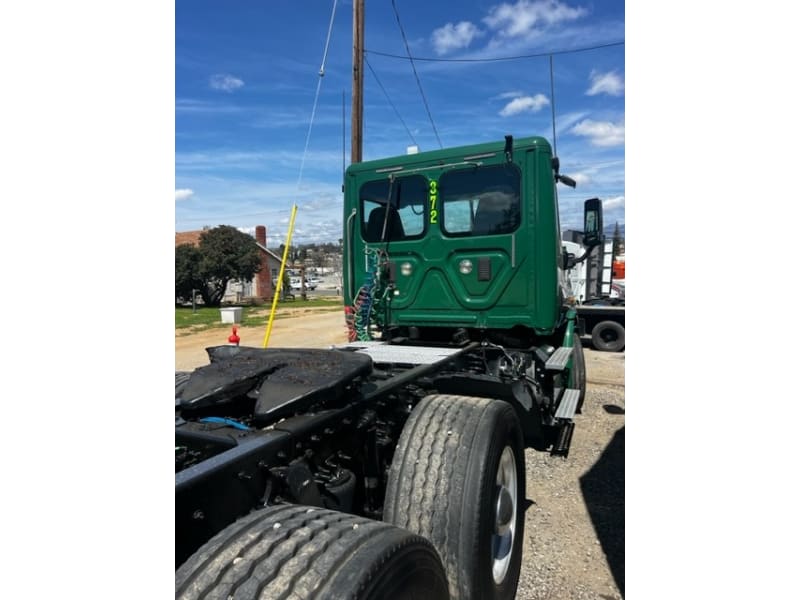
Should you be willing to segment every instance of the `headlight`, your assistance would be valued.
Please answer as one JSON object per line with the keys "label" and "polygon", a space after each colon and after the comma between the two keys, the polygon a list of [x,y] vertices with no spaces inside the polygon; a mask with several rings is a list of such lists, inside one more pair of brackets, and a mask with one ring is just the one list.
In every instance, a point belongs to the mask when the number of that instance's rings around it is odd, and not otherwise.
{"label": "headlight", "polygon": [[405,276],[410,276],[412,272],[412,264],[408,262],[403,262],[400,269],[402,275]]}
{"label": "headlight", "polygon": [[465,259],[460,261],[459,266],[459,270],[462,274],[466,275],[471,273],[473,268],[473,263],[469,259]]}

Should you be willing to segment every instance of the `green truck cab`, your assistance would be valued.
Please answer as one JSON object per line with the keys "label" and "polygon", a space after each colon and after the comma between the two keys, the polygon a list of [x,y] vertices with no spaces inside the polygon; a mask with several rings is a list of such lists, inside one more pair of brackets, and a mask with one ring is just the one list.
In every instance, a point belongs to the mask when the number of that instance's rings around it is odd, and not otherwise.
{"label": "green truck cab", "polygon": [[344,222],[344,298],[350,309],[350,335],[352,340],[398,337],[420,340],[443,340],[456,335],[470,339],[487,339],[527,347],[542,337],[551,337],[566,324],[565,296],[560,285],[563,264],[556,184],[558,175],[550,144],[541,136],[514,140],[508,135],[505,142],[500,141],[395,157],[350,165],[345,175]]}

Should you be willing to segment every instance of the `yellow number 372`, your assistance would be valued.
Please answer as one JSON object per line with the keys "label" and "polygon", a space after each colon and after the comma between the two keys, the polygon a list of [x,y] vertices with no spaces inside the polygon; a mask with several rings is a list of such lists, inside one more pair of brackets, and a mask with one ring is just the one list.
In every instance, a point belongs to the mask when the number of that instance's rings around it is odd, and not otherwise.
{"label": "yellow number 372", "polygon": [[438,185],[436,180],[431,180],[429,184],[430,217],[430,224],[438,224],[438,212],[437,207],[438,193],[437,189]]}

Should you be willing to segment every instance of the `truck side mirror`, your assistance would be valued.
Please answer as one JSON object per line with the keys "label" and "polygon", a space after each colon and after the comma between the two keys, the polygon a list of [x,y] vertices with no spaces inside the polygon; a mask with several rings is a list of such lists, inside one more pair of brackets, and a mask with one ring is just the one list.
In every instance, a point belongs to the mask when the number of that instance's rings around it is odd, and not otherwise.
{"label": "truck side mirror", "polygon": [[592,247],[601,243],[603,236],[602,202],[597,198],[585,200],[584,207],[584,228],[583,245],[586,247]]}

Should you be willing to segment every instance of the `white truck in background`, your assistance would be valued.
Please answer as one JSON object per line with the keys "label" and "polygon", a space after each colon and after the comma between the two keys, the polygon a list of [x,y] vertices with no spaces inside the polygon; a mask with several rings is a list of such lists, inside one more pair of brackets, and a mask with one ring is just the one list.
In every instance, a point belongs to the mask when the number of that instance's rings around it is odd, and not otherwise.
{"label": "white truck in background", "polygon": [[[566,271],[566,286],[577,302],[578,324],[580,334],[591,336],[593,346],[596,350],[615,352],[623,350],[625,346],[625,281],[614,277],[614,264],[616,258],[613,253],[613,241],[609,239],[596,247],[585,261],[579,262]],[[562,245],[566,253],[579,257],[587,251],[581,243],[579,232],[567,231],[562,236]]]}

